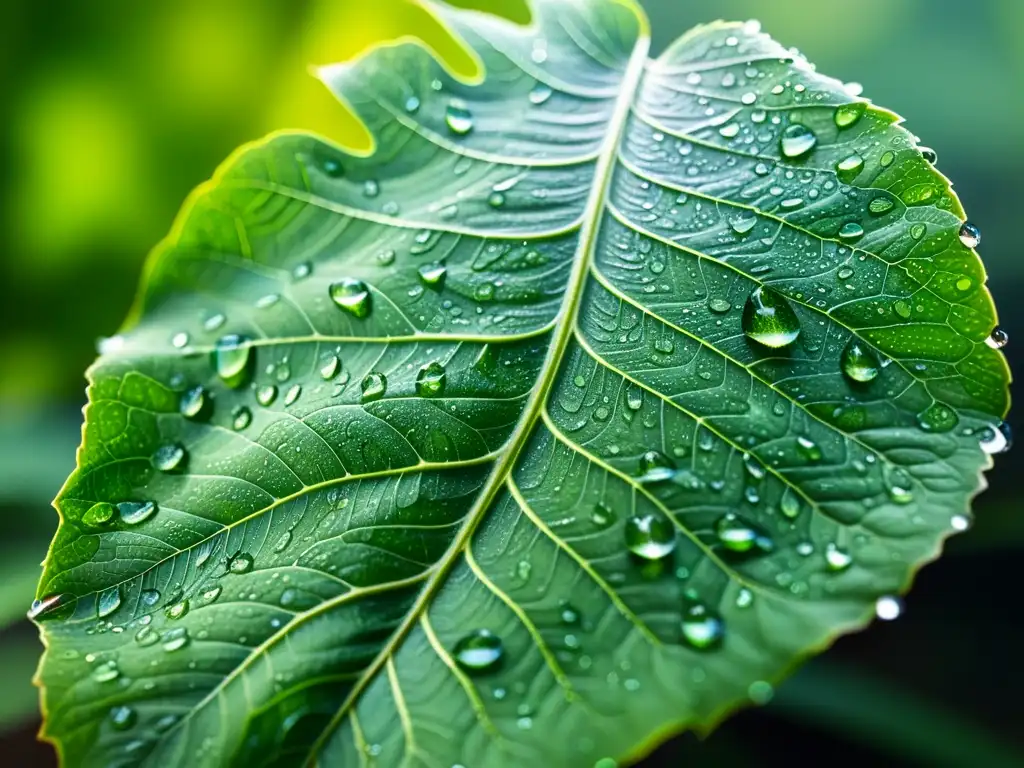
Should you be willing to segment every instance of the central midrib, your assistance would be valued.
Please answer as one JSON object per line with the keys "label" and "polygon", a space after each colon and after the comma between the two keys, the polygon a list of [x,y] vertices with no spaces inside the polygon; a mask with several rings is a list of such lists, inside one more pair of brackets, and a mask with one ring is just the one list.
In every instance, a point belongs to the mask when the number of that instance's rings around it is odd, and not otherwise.
{"label": "central midrib", "polygon": [[310,749],[309,764],[315,765],[319,751],[369,683],[404,639],[440,586],[502,486],[532,431],[557,372],[572,332],[610,184],[619,146],[632,102],[646,62],[650,43],[646,20],[640,17],[638,38],[625,71],[605,142],[597,161],[590,197],[587,202],[573,269],[566,287],[566,299],[560,311],[538,381],[517,427],[462,526],[403,622],[356,682],[334,717]]}

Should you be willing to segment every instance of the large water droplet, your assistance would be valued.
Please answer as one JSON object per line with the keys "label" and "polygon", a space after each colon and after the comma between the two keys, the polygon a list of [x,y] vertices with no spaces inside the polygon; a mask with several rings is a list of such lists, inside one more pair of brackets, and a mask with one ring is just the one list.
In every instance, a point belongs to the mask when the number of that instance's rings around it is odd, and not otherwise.
{"label": "large water droplet", "polygon": [[710,650],[720,645],[724,639],[725,633],[724,625],[720,618],[716,616],[705,605],[698,603],[692,603],[684,608],[681,626],[683,639],[691,647],[698,650]]}
{"label": "large water droplet", "polygon": [[171,652],[180,650],[188,645],[190,641],[190,636],[186,627],[176,627],[165,632],[162,637],[162,647],[166,652]]}
{"label": "large water droplet", "polygon": [[745,305],[742,320],[743,330],[748,337],[765,346],[773,348],[783,348],[793,343],[799,335],[800,331],[799,321],[789,304],[782,296],[767,287],[759,286],[752,292]]}
{"label": "large water droplet", "polygon": [[484,629],[477,629],[462,637],[454,646],[453,653],[455,660],[460,667],[473,674],[481,674],[495,669],[501,661],[503,653],[503,645],[501,639],[488,630]]}
{"label": "large water droplet", "polygon": [[965,247],[973,249],[977,247],[981,241],[981,233],[979,228],[971,223],[965,221],[960,228],[958,235],[961,242]]}
{"label": "large water droplet", "polygon": [[110,682],[117,679],[120,675],[120,671],[115,661],[111,660],[97,665],[93,671],[91,676],[94,681],[102,683]]}
{"label": "large water droplet", "polygon": [[345,278],[330,285],[329,292],[331,298],[337,306],[357,318],[365,318],[371,313],[372,299],[368,286],[361,280],[353,278]]}
{"label": "large water droplet", "polygon": [[436,397],[441,395],[445,389],[447,375],[444,367],[441,363],[434,361],[422,367],[418,373],[416,381],[416,390],[419,395],[423,397]]}
{"label": "large water droplet", "polygon": [[870,382],[878,376],[880,369],[879,361],[872,350],[855,337],[851,337],[841,356],[841,367],[844,374],[853,381],[861,383]]}
{"label": "large water droplet", "polygon": [[739,213],[729,218],[729,224],[732,230],[738,235],[746,235],[754,228],[758,220],[756,214],[751,211]]}
{"label": "large water droplet", "polygon": [[866,102],[856,102],[839,106],[834,113],[834,119],[835,125],[841,129],[851,126],[857,122],[862,116],[866,109]]}
{"label": "large water droplet", "polygon": [[719,543],[728,550],[739,553],[748,553],[756,548],[765,552],[770,551],[773,547],[772,542],[751,524],[733,513],[729,513],[718,519],[715,530]]}
{"label": "large water droplet", "polygon": [[847,222],[842,225],[838,231],[838,236],[841,240],[852,241],[859,239],[864,235],[864,229],[858,222]]}
{"label": "large water droplet", "polygon": [[193,420],[203,420],[209,417],[212,410],[212,399],[203,386],[196,386],[184,392],[181,397],[179,403],[179,412],[186,418]]}
{"label": "large water droplet", "polygon": [[214,369],[223,382],[229,387],[237,389],[245,384],[250,372],[252,359],[251,352],[251,346],[243,336],[231,334],[222,337],[218,340],[212,355]]}
{"label": "large water droplet", "polygon": [[291,406],[298,400],[302,392],[302,388],[300,384],[295,384],[290,387],[285,396],[284,401],[285,406]]}
{"label": "large water droplet", "polygon": [[1001,349],[1007,345],[1009,338],[1008,333],[999,327],[996,327],[986,339],[986,345],[993,349]]}
{"label": "large water droplet", "polygon": [[424,286],[438,290],[442,289],[446,278],[447,270],[443,264],[439,263],[423,264],[418,268],[418,273],[420,281]]}
{"label": "large water droplet", "polygon": [[165,608],[165,614],[168,619],[176,620],[184,617],[188,613],[190,605],[188,599],[181,599]]}
{"label": "large water droplet", "polygon": [[153,454],[151,458],[151,462],[154,467],[160,471],[170,473],[177,472],[183,469],[188,456],[186,449],[181,444],[175,443],[170,443],[159,447]]}
{"label": "large water droplet", "polygon": [[232,426],[234,430],[239,431],[243,430],[251,424],[252,418],[252,414],[250,409],[242,404],[234,408],[232,412]]}
{"label": "large water droplet", "polygon": [[847,551],[840,549],[835,543],[831,542],[826,545],[825,554],[826,563],[829,569],[835,572],[843,571],[849,567],[852,563],[852,557]]}
{"label": "large water droplet", "polygon": [[1004,421],[997,425],[990,426],[981,431],[980,447],[986,454],[993,455],[1004,453],[1012,447],[1012,434],[1011,429],[1008,423]]}
{"label": "large water droplet", "polygon": [[248,572],[252,569],[254,561],[252,556],[247,553],[241,552],[236,554],[229,560],[228,567],[229,572],[235,574],[243,574]]}
{"label": "large water droplet", "polygon": [[882,596],[877,599],[875,609],[876,615],[880,620],[890,621],[899,617],[903,610],[903,605],[901,600],[895,596]]}
{"label": "large water droplet", "polygon": [[151,501],[139,502],[127,502],[122,502],[117,505],[120,518],[125,524],[132,525],[138,524],[148,519],[154,515],[158,509],[156,503]]}
{"label": "large water droplet", "polygon": [[811,439],[800,434],[797,438],[797,447],[800,453],[807,459],[811,461],[819,461],[822,457],[822,452],[819,446]]}
{"label": "large water droplet", "polygon": [[951,431],[959,422],[959,418],[956,412],[949,406],[940,402],[935,402],[917,415],[918,425],[925,431],[940,433]]}
{"label": "large water droplet", "polygon": [[136,712],[131,707],[122,705],[114,707],[109,711],[109,719],[113,728],[119,731],[125,731],[131,729],[135,724],[137,720]]}
{"label": "large water droplet", "polygon": [[591,513],[591,521],[600,528],[606,528],[616,521],[617,516],[611,507],[599,501],[594,507]]}
{"label": "large water droplet", "polygon": [[112,504],[105,502],[98,502],[90,507],[83,515],[82,520],[87,526],[95,528],[101,527],[111,521],[115,513],[115,510]]}
{"label": "large water droplet", "polygon": [[798,124],[790,124],[783,132],[780,139],[780,146],[782,154],[788,158],[797,158],[811,151],[817,142],[817,137],[808,127]]}
{"label": "large water droplet", "polygon": [[385,374],[378,372],[371,372],[365,376],[361,383],[362,402],[370,402],[378,400],[385,395],[387,387],[387,380]]}
{"label": "large water droplet", "polygon": [[791,488],[787,488],[780,499],[780,512],[787,518],[791,520],[795,519],[799,514],[802,508],[800,500],[796,492]]}
{"label": "large water droplet", "polygon": [[274,384],[259,387],[256,391],[256,399],[259,404],[265,407],[269,407],[276,400],[278,393],[278,389]]}
{"label": "large water droplet", "polygon": [[61,607],[66,603],[68,596],[64,594],[50,594],[34,600],[27,614],[27,618],[34,620]]}
{"label": "large water droplet", "polygon": [[666,557],[676,548],[676,531],[671,521],[665,516],[658,514],[634,515],[626,520],[624,528],[625,541],[628,549],[634,554],[646,560],[656,560]]}
{"label": "large water droplet", "polygon": [[447,106],[445,117],[446,124],[451,132],[460,136],[468,134],[473,128],[473,118],[471,113],[466,104],[462,101],[458,99],[452,99]]}
{"label": "large water droplet", "polygon": [[120,607],[122,600],[119,587],[115,586],[100,593],[97,603],[97,613],[99,618],[104,618],[112,614]]}
{"label": "large water droplet", "polygon": [[864,158],[856,152],[839,161],[835,166],[838,178],[845,183],[849,183],[860,173],[864,166]]}
{"label": "large water droplet", "polygon": [[640,483],[653,483],[665,481],[671,479],[675,473],[675,465],[669,458],[659,451],[650,450],[644,453],[640,458],[638,465]]}

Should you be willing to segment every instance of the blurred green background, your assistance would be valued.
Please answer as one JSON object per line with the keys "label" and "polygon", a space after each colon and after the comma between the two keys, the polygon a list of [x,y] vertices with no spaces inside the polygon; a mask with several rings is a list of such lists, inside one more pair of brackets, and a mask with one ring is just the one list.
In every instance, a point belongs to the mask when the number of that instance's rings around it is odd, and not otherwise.
{"label": "blurred green background", "polygon": [[[84,396],[83,371],[94,357],[97,338],[114,333],[129,308],[146,252],[166,233],[181,202],[237,145],[277,128],[307,128],[352,144],[363,140],[357,128],[306,67],[348,58],[370,42],[417,31],[442,50],[452,50],[421,8],[403,0],[184,0],[144,3],[121,0],[9,2],[0,6],[0,92],[7,117],[0,122],[0,278],[4,296],[0,343],[0,506],[5,514],[5,534],[0,540],[0,733],[7,765],[52,765],[51,750],[34,742],[36,694],[29,681],[40,649],[34,629],[23,620],[57,516],[48,505],[73,466]],[[976,504],[977,522],[972,532],[951,543],[947,557],[923,572],[900,620],[845,639],[778,691],[772,705],[736,716],[703,744],[688,735],[661,748],[650,763],[721,765],[790,765],[796,760],[880,761],[890,765],[1024,765],[1024,682],[1021,560],[1024,556],[1024,507],[1014,479],[1024,468],[1020,451],[1002,457],[989,477],[991,488]],[[656,52],[693,24],[718,18],[759,18],[772,36],[803,51],[824,73],[863,83],[865,96],[906,116],[908,128],[937,150],[940,169],[953,180],[971,219],[983,229],[982,252],[1014,364],[1024,352],[1024,261],[1019,252],[1021,179],[1024,168],[1024,44],[1024,1],[1000,0],[642,0],[652,20]],[[459,0],[458,5],[493,8],[521,18],[520,4],[511,0]]]}

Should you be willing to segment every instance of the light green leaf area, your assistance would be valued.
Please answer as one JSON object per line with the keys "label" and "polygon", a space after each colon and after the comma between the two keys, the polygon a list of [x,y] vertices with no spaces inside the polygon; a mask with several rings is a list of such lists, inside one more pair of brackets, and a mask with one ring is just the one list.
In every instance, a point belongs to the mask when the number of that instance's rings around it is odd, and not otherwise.
{"label": "light green leaf area", "polygon": [[422,46],[404,41],[318,73],[375,136],[375,153],[358,157],[314,135],[278,134],[242,149],[188,203],[172,235],[153,253],[134,317],[92,368],[79,466],[56,501],[63,519],[48,559],[36,609],[48,647],[41,669],[47,736],[70,765],[154,765],[590,766],[605,756],[626,762],[678,729],[707,729],[838,635],[869,622],[879,597],[899,593],[951,532],[965,528],[1008,405],[1006,364],[990,339],[996,318],[957,198],[892,114],[871,106],[750,25],[718,23],[691,31],[656,60],[648,60],[646,23],[633,6],[613,0],[535,2],[531,27],[442,6],[434,9],[478,57],[487,78],[475,84],[454,79]]}

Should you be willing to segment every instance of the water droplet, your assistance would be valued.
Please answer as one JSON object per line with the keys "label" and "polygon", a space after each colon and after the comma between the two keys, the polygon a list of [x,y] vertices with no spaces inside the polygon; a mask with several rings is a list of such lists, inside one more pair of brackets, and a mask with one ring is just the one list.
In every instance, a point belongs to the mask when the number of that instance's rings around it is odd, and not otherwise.
{"label": "water droplet", "polygon": [[972,249],[976,248],[981,243],[981,233],[979,228],[969,222],[965,221],[960,228],[958,235],[961,242],[965,247]]}
{"label": "water droplet", "polygon": [[841,549],[834,543],[831,542],[826,545],[825,553],[825,557],[828,568],[835,572],[843,571],[849,567],[852,563],[852,556],[847,552]]}
{"label": "water droplet", "polygon": [[718,298],[713,298],[708,301],[708,307],[711,312],[718,314],[724,314],[730,311],[732,306],[730,302],[724,299]]}
{"label": "water droplet", "polygon": [[227,318],[223,313],[214,313],[205,320],[203,324],[204,330],[212,332],[223,326]]}
{"label": "water droplet", "polygon": [[250,372],[252,359],[251,352],[251,346],[243,336],[232,334],[221,337],[216,343],[212,356],[213,365],[217,374],[229,388],[237,389],[245,384]]}
{"label": "water droplet", "polygon": [[162,445],[154,452],[151,458],[151,462],[154,467],[160,471],[170,473],[180,471],[184,466],[188,455],[186,449],[181,445],[176,443]]}
{"label": "water droplet", "polygon": [[27,618],[34,620],[61,607],[66,603],[68,596],[63,594],[50,594],[34,600],[27,614]]}
{"label": "water droplet", "polygon": [[120,518],[125,524],[134,525],[142,522],[150,518],[157,510],[157,505],[151,501],[144,502],[122,502],[117,505]]}
{"label": "water droplet", "polygon": [[1008,423],[1004,421],[997,425],[986,427],[981,433],[980,446],[985,453],[989,455],[995,455],[1004,453],[1012,447],[1012,435],[1010,427]]}
{"label": "water droplet", "polygon": [[950,524],[954,531],[961,532],[968,530],[971,525],[971,521],[969,517],[965,515],[954,515],[951,519]]}
{"label": "water droplet", "polygon": [[336,159],[332,157],[325,157],[320,160],[319,167],[327,176],[334,178],[341,178],[344,174],[344,170],[340,162]]}
{"label": "water droplet", "polygon": [[877,599],[875,607],[876,616],[881,620],[890,621],[899,617],[903,610],[903,605],[901,600],[895,596],[882,596]]}
{"label": "water droplet", "polygon": [[871,214],[880,215],[885,213],[894,207],[894,203],[887,197],[876,197],[869,202],[868,209]]}
{"label": "water droplet", "polygon": [[926,204],[939,194],[939,190],[933,184],[917,184],[907,189],[901,193],[900,198],[906,205],[910,206]]}
{"label": "water droplet", "polygon": [[203,601],[208,604],[215,602],[222,592],[222,587],[218,585],[213,585],[215,586],[208,587],[202,594]]}
{"label": "water droplet", "polygon": [[117,679],[120,675],[120,671],[115,661],[111,660],[99,664],[93,671],[91,676],[94,681],[101,683],[110,682]]}
{"label": "water droplet", "polygon": [[439,396],[443,393],[446,383],[446,372],[444,366],[440,363],[435,361],[429,363],[421,368],[417,376],[416,383],[416,393],[422,397],[435,397]]}
{"label": "water droplet", "polygon": [[412,114],[418,111],[421,103],[419,98],[414,95],[410,95],[406,100],[404,104],[404,108],[407,113]]}
{"label": "water droplet", "polygon": [[729,219],[729,223],[732,230],[738,235],[746,235],[754,228],[757,222],[757,215],[750,211],[737,214]]}
{"label": "water droplet", "polygon": [[115,511],[113,504],[105,502],[98,502],[90,507],[84,514],[81,521],[87,526],[96,528],[101,527],[106,524],[113,518]]}
{"label": "water droplet", "polygon": [[735,604],[737,608],[745,608],[749,607],[753,604],[754,598],[753,592],[747,588],[741,588],[737,593]]}
{"label": "water droplet", "polygon": [[114,706],[109,713],[109,719],[113,728],[119,731],[125,731],[131,729],[135,724],[137,720],[137,714],[130,706]]}
{"label": "water droplet", "polygon": [[184,392],[181,397],[179,403],[179,412],[186,418],[193,420],[201,420],[209,417],[212,407],[212,399],[207,392],[202,386],[196,386]]}
{"label": "water droplet", "polygon": [[162,593],[155,589],[143,589],[140,594],[140,598],[145,605],[152,606],[159,602]]}
{"label": "water droplet", "polygon": [[381,399],[386,392],[387,382],[386,376],[382,373],[376,372],[371,372],[365,376],[361,383],[362,402],[370,402]]}
{"label": "water droplet", "polygon": [[171,342],[173,347],[177,349],[182,349],[188,345],[189,341],[189,335],[184,332],[180,332],[173,335]]}
{"label": "water droplet", "polygon": [[861,383],[870,382],[878,376],[880,369],[879,361],[872,350],[855,337],[851,337],[841,356],[841,367],[844,374],[853,381]]}
{"label": "water droplet", "polygon": [[935,165],[938,159],[936,151],[930,147],[920,146],[918,149],[924,159],[930,164]]}
{"label": "water droplet", "polygon": [[340,360],[338,356],[334,354],[328,354],[322,359],[321,364],[320,373],[323,380],[328,381],[334,378],[340,370]]}
{"label": "water droplet", "polygon": [[372,198],[377,197],[380,191],[378,181],[371,179],[364,181],[363,190],[364,197]]}
{"label": "water droplet", "polygon": [[901,468],[886,464],[883,470],[884,479],[888,487],[888,494],[891,500],[896,504],[905,505],[913,502],[912,479],[908,473]]}
{"label": "water droplet", "polygon": [[940,402],[935,402],[917,415],[917,422],[921,429],[930,432],[940,433],[952,430],[959,422],[959,418],[956,412],[949,406]]}
{"label": "water droplet", "polygon": [[916,241],[920,240],[926,232],[926,225],[922,223],[918,223],[913,225],[912,225],[909,232],[912,239]]}
{"label": "water droplet", "polygon": [[792,520],[796,519],[800,514],[801,505],[800,499],[793,488],[786,488],[781,498],[778,503],[778,508],[782,515]]}
{"label": "water droplet", "polygon": [[421,265],[418,270],[419,279],[424,286],[438,290],[442,289],[445,282],[447,271],[445,266],[440,263],[434,263]]}
{"label": "water droplet", "polygon": [[797,447],[801,454],[809,461],[819,461],[822,457],[822,452],[819,446],[812,440],[805,436],[801,435],[797,437]]}
{"label": "water droplet", "polygon": [[632,411],[637,411],[642,408],[644,396],[643,389],[637,385],[632,384],[627,388],[626,395],[626,400],[627,408]]}
{"label": "water droplet", "polygon": [[784,130],[780,139],[780,146],[782,154],[788,158],[797,158],[811,151],[816,144],[818,138],[808,127],[798,124],[791,124]]}
{"label": "water droplet", "polygon": [[766,681],[759,680],[752,683],[748,686],[748,696],[752,702],[757,705],[764,705],[770,702],[774,696],[774,689],[772,685]]}
{"label": "water droplet", "polygon": [[910,304],[906,301],[901,299],[894,302],[893,307],[894,312],[900,317],[904,319],[910,318],[912,311]]}
{"label": "water droplet", "polygon": [[451,132],[457,135],[462,136],[468,134],[473,128],[473,118],[471,113],[466,104],[462,101],[458,99],[452,99],[447,106],[445,118],[446,124]]}
{"label": "water droplet", "polygon": [[176,627],[165,632],[162,637],[162,648],[167,652],[171,652],[179,650],[187,646],[191,642],[187,627]]}
{"label": "water droplet", "polygon": [[145,625],[135,634],[134,638],[136,643],[143,647],[147,647],[152,645],[159,641],[159,633],[151,626]]}
{"label": "water droplet", "polygon": [[732,138],[738,135],[740,131],[740,127],[738,123],[729,123],[719,128],[719,134],[725,138]]}
{"label": "water droplet", "polygon": [[546,85],[541,83],[538,83],[530,92],[528,97],[530,102],[535,105],[542,105],[552,96],[552,89]]}
{"label": "water droplet", "polygon": [[786,300],[776,292],[764,286],[759,286],[752,292],[745,305],[742,320],[743,330],[748,337],[765,346],[773,348],[782,348],[794,343],[800,332],[799,320]]}
{"label": "water droplet", "polygon": [[841,129],[849,127],[856,123],[866,111],[866,102],[856,102],[839,106],[834,113],[834,122],[837,127]]}
{"label": "water droplet", "polygon": [[770,551],[773,547],[772,542],[762,533],[757,530],[754,526],[733,513],[729,513],[718,519],[715,527],[716,535],[720,544],[727,549],[733,552],[742,553],[749,553],[756,547],[762,551]]}
{"label": "water droplet", "polygon": [[243,430],[251,424],[252,418],[252,414],[249,408],[240,404],[234,408],[232,412],[232,426],[234,430],[239,431]]}
{"label": "water droplet", "polygon": [[453,653],[455,660],[460,667],[469,672],[475,674],[485,673],[496,668],[501,661],[503,653],[503,645],[499,637],[485,629],[477,629],[462,637],[454,646]]}
{"label": "water droplet", "polygon": [[255,307],[258,309],[266,309],[276,304],[280,300],[280,296],[277,294],[268,294],[259,298],[255,303]]}
{"label": "water droplet", "polygon": [[183,599],[165,608],[165,614],[168,619],[176,620],[182,618],[188,613],[190,605],[188,599]]}
{"label": "water droplet", "polygon": [[724,639],[725,631],[723,622],[705,606],[699,603],[692,603],[684,608],[681,626],[683,639],[691,647],[698,650],[710,650],[720,645]]}
{"label": "water droplet", "polygon": [[675,473],[675,467],[672,461],[662,453],[658,451],[650,450],[641,455],[638,466],[641,483],[655,483],[671,479]]}
{"label": "water droplet", "polygon": [[287,392],[284,399],[285,406],[292,406],[299,398],[303,388],[298,384],[294,384]]}
{"label": "water droplet", "polygon": [[996,327],[986,339],[985,342],[988,347],[998,350],[1006,346],[1009,340],[1008,333],[999,327]]}
{"label": "water droplet", "polygon": [[231,557],[228,564],[228,571],[234,574],[243,574],[248,572],[252,569],[254,561],[252,556],[244,552],[240,552]]}
{"label": "water droplet", "polygon": [[103,618],[112,614],[120,607],[122,600],[119,587],[115,586],[100,593],[97,603],[97,613],[99,618]]}
{"label": "water droplet", "polygon": [[330,296],[337,306],[357,318],[365,318],[370,314],[372,302],[371,294],[367,285],[361,280],[353,278],[346,278],[332,284],[329,289]]}
{"label": "water droplet", "polygon": [[505,196],[500,192],[492,192],[488,198],[488,204],[494,208],[499,208],[505,205]]}
{"label": "water droplet", "polygon": [[658,514],[645,514],[643,515],[634,515],[627,519],[624,528],[625,541],[628,548],[635,555],[646,560],[658,560],[670,554],[676,548],[676,531],[671,521],[665,516]]}
{"label": "water droplet", "polygon": [[838,231],[838,237],[843,240],[849,241],[856,240],[864,235],[864,229],[858,222],[848,222],[843,224]]}
{"label": "water droplet", "polygon": [[617,517],[614,511],[606,504],[599,502],[594,506],[591,515],[591,522],[600,528],[606,528],[611,525],[616,521]]}
{"label": "water droplet", "polygon": [[298,281],[305,279],[312,273],[312,266],[310,262],[302,262],[295,266],[292,271],[293,280]]}
{"label": "water droplet", "polygon": [[258,388],[256,392],[256,398],[258,403],[264,407],[268,407],[273,404],[278,394],[278,388],[274,385],[265,385]]}
{"label": "water droplet", "polygon": [[864,158],[855,152],[837,163],[835,166],[838,178],[845,183],[849,183],[863,170],[864,164]]}

